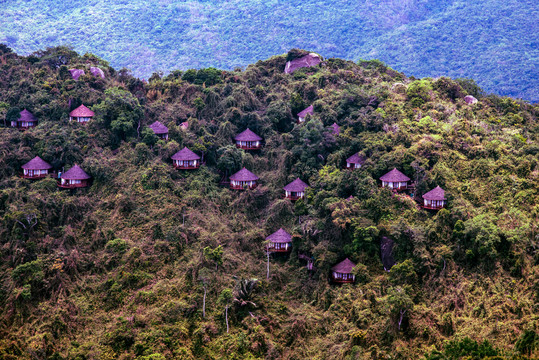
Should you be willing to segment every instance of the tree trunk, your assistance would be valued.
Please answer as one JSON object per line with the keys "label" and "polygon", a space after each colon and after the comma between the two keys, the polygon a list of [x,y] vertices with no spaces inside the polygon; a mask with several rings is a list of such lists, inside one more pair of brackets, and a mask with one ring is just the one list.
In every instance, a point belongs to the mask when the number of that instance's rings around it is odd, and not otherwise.
{"label": "tree trunk", "polygon": [[204,291],[203,302],[203,318],[205,318],[205,310],[206,294],[206,286],[204,283],[203,287]]}
{"label": "tree trunk", "polygon": [[228,306],[226,306],[225,309],[225,318],[227,330],[227,333],[229,333],[229,329],[228,316]]}
{"label": "tree trunk", "polygon": [[404,316],[407,310],[400,310],[400,316],[398,324],[399,328],[400,331],[401,329],[401,325],[404,318]]}
{"label": "tree trunk", "polygon": [[267,249],[267,280],[269,280],[270,270],[270,256],[269,249]]}

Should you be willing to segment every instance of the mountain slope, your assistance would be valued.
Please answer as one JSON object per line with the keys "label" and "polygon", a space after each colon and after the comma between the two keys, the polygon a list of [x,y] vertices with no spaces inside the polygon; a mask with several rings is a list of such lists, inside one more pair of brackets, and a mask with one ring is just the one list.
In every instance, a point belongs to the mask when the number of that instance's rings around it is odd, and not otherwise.
{"label": "mountain slope", "polygon": [[103,0],[62,2],[41,0],[30,3],[22,0],[7,0],[0,12],[8,26],[0,28],[0,40],[22,53],[28,53],[52,44],[72,44],[78,52],[93,51],[99,56],[109,59],[115,67],[130,67],[137,76],[149,77],[154,71],[208,67],[234,69],[295,47],[312,49],[327,57],[340,57],[357,61],[361,58],[378,58],[400,71],[417,76],[473,77],[486,91],[539,101],[539,76],[536,70],[539,65],[537,20],[539,15],[534,1],[515,1],[485,0],[476,2],[419,0],[398,1],[392,0],[359,2],[339,1],[330,2],[314,1],[221,1],[216,3],[209,1],[166,1],[151,3],[139,1],[109,2]]}
{"label": "mountain slope", "polygon": [[[462,359],[534,359],[539,355],[538,312],[539,296],[539,106],[509,98],[484,96],[473,83],[448,79],[410,79],[375,60],[359,63],[331,58],[317,66],[283,74],[286,61],[305,52],[298,50],[250,65],[243,71],[199,70],[152,77],[147,84],[93,56],[81,56],[65,48],[50,48],[33,57],[18,56],[0,45],[0,120],[13,121],[24,107],[39,119],[40,125],[24,132],[0,126],[0,358],[7,359],[299,359]],[[74,190],[59,189],[54,177],[34,181],[21,178],[21,166],[38,155],[60,172],[77,164],[93,178],[91,187]],[[292,235],[292,252],[287,256],[269,256],[264,252],[265,238],[281,227]],[[245,167],[261,178],[257,189],[238,191],[219,184],[221,180]],[[407,195],[381,187],[380,177],[395,167],[414,181],[415,190]],[[356,284],[333,285],[327,281],[333,266],[348,257],[355,264]],[[204,158],[204,165],[195,171],[175,170],[170,157],[185,146]],[[256,153],[237,149],[232,139],[247,128],[264,138],[263,148]],[[446,191],[447,207],[437,212],[421,209],[422,195],[438,185]],[[298,177],[309,185],[305,199],[293,203],[283,197],[283,187]],[[83,103],[96,113],[86,125],[67,121],[69,112]],[[390,239],[394,245],[391,255],[397,263],[388,273],[382,264],[379,248]],[[158,120],[168,127],[170,141],[159,140],[147,126]],[[358,152],[367,159],[361,169],[345,170],[346,158]],[[312,104],[314,112],[301,124],[296,123],[296,114]],[[85,69],[86,74],[73,81],[69,68]],[[90,67],[102,68],[105,78],[91,76]],[[479,101],[470,105],[463,98],[472,93]],[[307,271],[305,259],[313,259],[314,271]],[[340,126],[340,134],[334,134],[333,122]]]}

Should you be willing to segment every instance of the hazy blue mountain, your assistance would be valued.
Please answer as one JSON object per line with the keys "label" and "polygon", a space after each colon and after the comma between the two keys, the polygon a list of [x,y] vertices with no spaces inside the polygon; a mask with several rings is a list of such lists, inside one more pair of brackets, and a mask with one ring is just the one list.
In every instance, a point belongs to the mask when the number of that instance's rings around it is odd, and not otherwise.
{"label": "hazy blue mountain", "polygon": [[162,0],[157,1],[49,0],[8,0],[3,2],[0,12],[3,24],[0,28],[0,42],[5,42],[19,53],[29,53],[48,46],[70,44],[79,52],[91,51],[111,61],[112,66],[131,68],[135,75],[148,78],[154,71],[208,67],[214,67],[230,69],[283,53],[294,47],[315,51],[326,57],[340,57],[354,60],[378,58],[397,70],[419,77],[443,75],[474,78],[486,91],[539,101],[538,43],[539,10],[536,1],[488,0],[471,2],[452,0],[379,0],[353,1],[337,0],[329,2],[312,0],[286,1],[271,0],[263,2],[251,0],[193,1]]}

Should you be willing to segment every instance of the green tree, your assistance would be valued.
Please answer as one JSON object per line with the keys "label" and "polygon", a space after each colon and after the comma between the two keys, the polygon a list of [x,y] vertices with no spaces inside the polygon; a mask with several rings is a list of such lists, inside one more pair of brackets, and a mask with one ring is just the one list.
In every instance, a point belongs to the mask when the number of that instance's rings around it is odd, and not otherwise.
{"label": "green tree", "polygon": [[110,127],[114,134],[120,139],[125,140],[127,137],[136,135],[136,129],[141,127],[140,123],[143,118],[143,109],[137,98],[128,91],[119,87],[114,87],[106,90],[104,99],[101,103],[94,105],[93,109],[99,117],[106,127]]}

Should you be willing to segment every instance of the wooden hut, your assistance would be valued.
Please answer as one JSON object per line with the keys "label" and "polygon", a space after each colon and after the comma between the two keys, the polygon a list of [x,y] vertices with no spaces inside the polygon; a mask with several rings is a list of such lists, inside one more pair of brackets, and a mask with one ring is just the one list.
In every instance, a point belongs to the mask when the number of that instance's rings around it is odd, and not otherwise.
{"label": "wooden hut", "polygon": [[346,169],[356,169],[361,168],[361,167],[365,162],[366,161],[366,157],[358,155],[360,154],[358,153],[357,153],[346,159]]}
{"label": "wooden hut", "polygon": [[201,157],[196,154],[186,147],[179,151],[170,158],[173,160],[174,168],[182,170],[187,170],[198,169],[200,166],[200,161]]}
{"label": "wooden hut", "polygon": [[297,179],[287,185],[283,188],[285,192],[285,198],[295,201],[299,199],[303,199],[305,195],[305,191],[308,186],[306,183],[301,180],[302,179],[297,178]]}
{"label": "wooden hut", "polygon": [[311,105],[299,113],[298,114],[298,123],[302,123],[304,122],[307,115],[311,115],[315,112],[314,111],[313,105]]}
{"label": "wooden hut", "polygon": [[248,128],[239,134],[234,138],[236,145],[236,147],[241,149],[248,150],[259,150],[262,146],[262,138],[256,134]]}
{"label": "wooden hut", "polygon": [[87,187],[91,178],[86,172],[77,165],[74,165],[73,167],[64,173],[60,177],[60,183],[57,185],[62,188],[70,188],[68,189]]}
{"label": "wooden hut", "polygon": [[387,187],[393,190],[405,190],[410,188],[410,178],[405,175],[401,172],[395,168],[394,169],[382,176],[380,179],[382,182],[382,187]]}
{"label": "wooden hut", "polygon": [[335,283],[353,283],[355,280],[355,275],[352,274],[352,271],[356,265],[350,260],[347,257],[346,259],[334,266],[331,270],[331,280]]}
{"label": "wooden hut", "polygon": [[81,105],[69,113],[69,117],[70,115],[70,121],[75,121],[79,123],[83,123],[84,124],[91,120],[95,113],[89,109],[84,105]]}
{"label": "wooden hut", "polygon": [[423,208],[433,210],[438,210],[444,208],[446,204],[445,192],[439,185],[437,187],[430,191],[426,193],[422,196],[424,200]]}
{"label": "wooden hut", "polygon": [[283,253],[290,252],[292,247],[292,236],[287,232],[281,228],[266,238],[268,241],[267,250],[271,252],[279,252]]}
{"label": "wooden hut", "polygon": [[230,176],[230,188],[236,190],[253,189],[257,187],[258,183],[259,177],[254,174],[245,168],[241,169],[241,170]]}
{"label": "wooden hut", "polygon": [[158,121],[156,121],[150,125],[149,126],[150,129],[153,130],[154,134],[159,137],[159,138],[164,140],[168,140],[169,136],[168,135],[168,128],[164,125]]}
{"label": "wooden hut", "polygon": [[38,156],[37,156],[31,160],[26,164],[22,165],[23,173],[23,178],[30,179],[40,179],[48,176],[52,168],[50,164],[46,162]]}
{"label": "wooden hut", "polygon": [[22,131],[35,127],[38,123],[38,119],[29,111],[25,109],[24,110],[20,112],[20,117],[16,120],[11,121],[11,126],[16,128]]}

